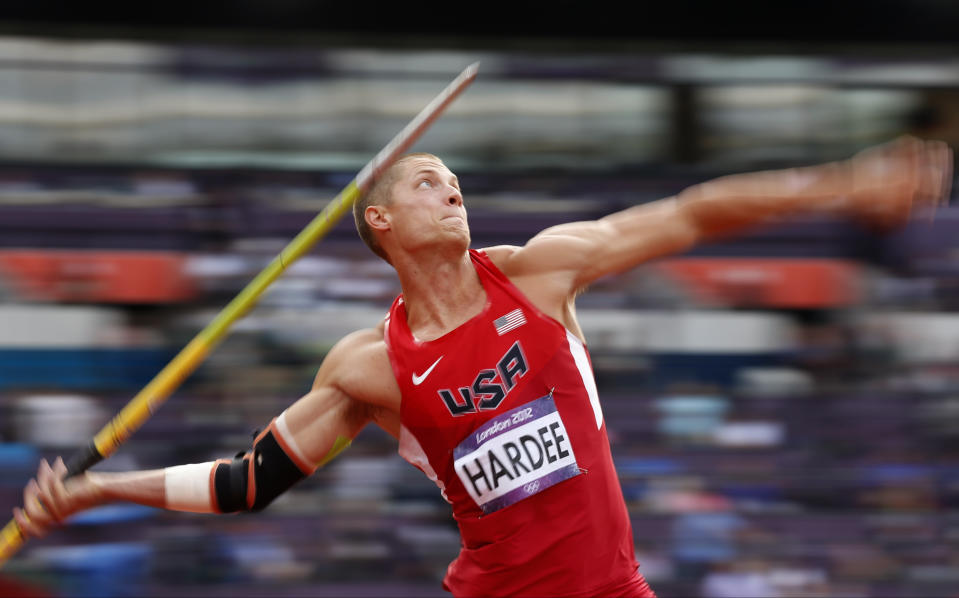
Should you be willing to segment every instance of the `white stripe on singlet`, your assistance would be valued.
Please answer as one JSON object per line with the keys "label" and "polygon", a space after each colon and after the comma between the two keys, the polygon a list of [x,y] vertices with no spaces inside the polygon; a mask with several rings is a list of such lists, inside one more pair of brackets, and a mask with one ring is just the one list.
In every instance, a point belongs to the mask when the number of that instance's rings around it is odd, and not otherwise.
{"label": "white stripe on singlet", "polygon": [[573,358],[584,384],[586,390],[594,413],[596,424],[598,429],[602,426],[603,416],[594,377],[585,348],[581,340],[570,331],[566,330],[569,347]]}
{"label": "white stripe on singlet", "polygon": [[444,499],[448,502],[450,502],[445,492],[445,484],[438,477],[435,471],[429,462],[426,454],[421,445],[413,433],[408,430],[405,426],[401,425],[398,454],[406,461],[420,469],[431,480],[438,486]]}

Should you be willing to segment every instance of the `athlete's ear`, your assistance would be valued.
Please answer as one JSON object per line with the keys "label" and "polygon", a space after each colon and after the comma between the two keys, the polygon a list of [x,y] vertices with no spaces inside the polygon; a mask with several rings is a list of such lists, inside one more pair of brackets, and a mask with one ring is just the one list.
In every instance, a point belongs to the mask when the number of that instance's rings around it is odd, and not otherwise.
{"label": "athlete's ear", "polygon": [[365,208],[364,217],[369,227],[373,229],[382,231],[389,230],[391,224],[388,212],[383,206],[376,205],[372,205]]}

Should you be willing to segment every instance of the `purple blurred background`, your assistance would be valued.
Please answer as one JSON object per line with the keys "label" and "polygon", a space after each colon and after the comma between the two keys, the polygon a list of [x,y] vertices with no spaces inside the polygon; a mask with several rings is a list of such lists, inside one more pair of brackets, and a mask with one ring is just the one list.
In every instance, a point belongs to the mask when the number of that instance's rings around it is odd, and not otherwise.
{"label": "purple blurred background", "polygon": [[[908,8],[798,5],[790,18],[752,28],[745,18],[770,15],[677,4],[626,23],[618,8],[598,3],[587,14],[560,7],[539,19],[491,3],[476,18],[457,21],[447,11],[393,8],[373,24],[340,3],[240,2],[230,9],[142,15],[10,5],[0,26],[0,513],[9,513],[40,458],[68,454],[83,444],[217,314],[422,106],[468,63],[481,60],[479,79],[413,149],[438,153],[460,177],[476,246],[523,242],[546,225],[601,216],[722,174],[835,160],[905,132],[959,144],[959,56],[950,44],[956,10],[946,3],[914,3]],[[890,235],[878,235],[847,222],[815,218],[763,229],[599,281],[578,303],[644,573],[660,596],[959,596],[959,283],[959,208],[951,205]],[[116,504],[86,513],[43,540],[31,541],[0,572],[0,594],[26,596],[444,596],[439,580],[458,549],[458,531],[434,485],[400,459],[388,435],[371,427],[339,458],[256,515],[198,516]],[[308,389],[324,353],[346,332],[376,324],[399,289],[391,269],[365,250],[347,219],[281,278],[153,418],[98,470],[153,468],[230,456],[248,447],[253,433]]]}

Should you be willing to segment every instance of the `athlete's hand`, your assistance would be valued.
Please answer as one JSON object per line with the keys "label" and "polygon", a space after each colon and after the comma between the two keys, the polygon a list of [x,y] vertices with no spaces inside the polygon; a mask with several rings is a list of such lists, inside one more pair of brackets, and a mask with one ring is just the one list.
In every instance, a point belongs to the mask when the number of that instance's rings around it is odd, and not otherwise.
{"label": "athlete's hand", "polygon": [[63,524],[68,517],[77,512],[97,505],[102,502],[102,494],[85,473],[63,481],[67,469],[61,458],[57,458],[52,468],[46,460],[41,460],[36,478],[30,480],[24,489],[23,498],[24,508],[13,508],[14,518],[24,535],[28,537],[42,537],[53,527]]}
{"label": "athlete's hand", "polygon": [[905,224],[913,213],[920,212],[934,213],[937,207],[948,201],[952,184],[953,151],[942,141],[927,141],[908,136],[904,136],[886,144],[867,149],[855,155],[846,162],[851,174],[852,190],[848,197],[851,211],[854,218],[875,229],[888,231]]}

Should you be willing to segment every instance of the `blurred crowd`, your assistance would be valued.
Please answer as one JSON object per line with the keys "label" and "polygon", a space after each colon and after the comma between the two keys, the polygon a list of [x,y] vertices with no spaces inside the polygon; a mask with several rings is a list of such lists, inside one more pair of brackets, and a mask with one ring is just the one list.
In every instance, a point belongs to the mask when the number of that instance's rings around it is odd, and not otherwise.
{"label": "blurred crowd", "polygon": [[[959,317],[959,210],[947,204],[933,220],[917,221],[891,235],[879,235],[843,222],[805,218],[668,258],[598,283],[578,302],[615,459],[630,511],[641,570],[660,596],[740,597],[959,596]],[[0,52],[37,61],[0,63],[0,128],[30,142],[0,144],[0,504],[8,514],[41,459],[70,454],[84,444],[250,281],[403,123],[469,55],[365,51],[281,53],[242,49],[91,45],[6,40]],[[491,77],[416,148],[440,153],[461,178],[476,246],[521,242],[552,223],[596,217],[726,172],[827,160],[906,131],[959,143],[947,90],[881,89],[892,70],[850,73],[826,60],[608,56],[588,60],[491,54],[481,55]],[[62,596],[443,596],[439,581],[460,547],[455,522],[435,486],[398,456],[393,439],[372,426],[344,454],[256,515],[189,515],[115,504],[78,515],[64,529],[27,544],[0,572],[0,594]],[[246,450],[257,431],[308,389],[322,357],[343,334],[377,323],[400,288],[390,268],[366,251],[346,220],[274,285],[140,431],[97,469],[114,471],[208,461]],[[394,103],[375,103],[374,96],[395,87]],[[691,100],[690,80],[704,86]]]}

